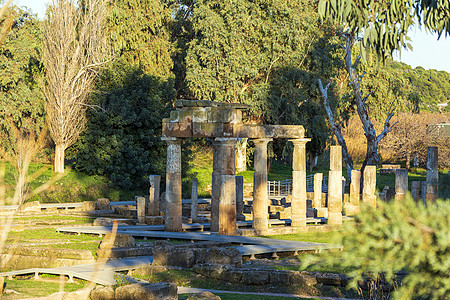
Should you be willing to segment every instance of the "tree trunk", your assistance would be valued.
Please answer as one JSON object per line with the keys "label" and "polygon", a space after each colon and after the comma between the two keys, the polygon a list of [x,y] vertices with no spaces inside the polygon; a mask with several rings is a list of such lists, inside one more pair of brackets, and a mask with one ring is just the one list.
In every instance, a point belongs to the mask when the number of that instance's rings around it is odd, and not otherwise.
{"label": "tree trunk", "polygon": [[407,151],[406,154],[406,169],[410,170],[411,160],[411,155],[410,151]]}
{"label": "tree trunk", "polygon": [[329,82],[325,88],[324,88],[320,79],[318,80],[319,86],[322,96],[325,109],[332,129],[337,139],[339,145],[341,146],[343,159],[346,167],[349,180],[351,180],[351,171],[353,168],[353,162],[348,152],[345,140],[340,129],[340,127],[336,122],[334,118],[333,113],[329,104],[327,92],[330,84]]}
{"label": "tree trunk", "polygon": [[59,144],[57,144],[55,148],[55,152],[54,171],[57,173],[64,173],[64,165],[65,149],[66,149],[65,145]]}
{"label": "tree trunk", "polygon": [[235,155],[236,163],[236,173],[240,173],[245,171],[247,170],[246,161],[246,149],[248,141],[248,138],[242,138],[241,140],[236,143],[236,157]]}

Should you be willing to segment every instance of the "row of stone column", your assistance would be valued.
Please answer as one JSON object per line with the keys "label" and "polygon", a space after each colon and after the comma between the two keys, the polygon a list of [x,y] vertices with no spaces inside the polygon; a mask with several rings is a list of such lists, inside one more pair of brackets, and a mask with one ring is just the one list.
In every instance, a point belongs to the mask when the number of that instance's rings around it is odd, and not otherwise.
{"label": "row of stone column", "polygon": [[[424,205],[428,201],[435,201],[438,197],[438,182],[439,178],[438,165],[438,147],[427,147],[427,167],[426,180],[425,182],[417,181],[411,181],[411,195],[414,200],[418,201],[420,190],[421,192]],[[397,169],[395,173],[395,200],[402,200],[405,196],[408,191],[408,169]]]}
{"label": "row of stone column", "polygon": [[[235,163],[235,138],[216,138],[213,143],[212,201],[211,206],[211,231],[227,235],[232,235],[236,233],[236,197],[242,197],[236,193]],[[182,227],[181,207],[181,138],[163,138],[167,143],[166,193],[165,231],[181,231]],[[254,164],[253,222],[253,229],[268,229],[268,207],[267,180],[267,145],[273,139],[265,138],[253,139],[255,145]],[[306,143],[311,139],[291,139],[294,145],[293,158],[293,188],[292,211],[292,226],[306,226]]]}

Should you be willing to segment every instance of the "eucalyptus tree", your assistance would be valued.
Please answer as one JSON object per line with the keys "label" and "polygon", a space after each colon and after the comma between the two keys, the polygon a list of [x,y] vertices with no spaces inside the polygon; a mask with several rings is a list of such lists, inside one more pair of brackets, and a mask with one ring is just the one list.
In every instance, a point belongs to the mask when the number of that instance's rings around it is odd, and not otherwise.
{"label": "eucalyptus tree", "polygon": [[[366,155],[361,169],[363,170],[367,164],[375,164],[379,162],[378,147],[379,143],[391,130],[394,124],[390,123],[395,107],[391,106],[386,113],[383,130],[377,134],[367,110],[366,103],[371,93],[363,95],[361,91],[361,83],[366,73],[361,73],[360,62],[367,62],[367,53],[374,51],[381,62],[392,55],[393,51],[407,47],[412,48],[408,43],[407,31],[414,23],[416,16],[426,28],[439,34],[450,34],[450,2],[445,0],[318,0],[318,12],[322,19],[334,21],[340,31],[341,36],[345,39],[345,52],[344,59],[354,97],[357,112],[363,126],[367,142]],[[328,91],[329,83],[324,87],[320,79],[319,86],[331,125],[339,143],[343,148],[344,159],[348,170],[353,169],[353,163],[347,152],[344,138],[328,104]],[[355,56],[354,51],[357,44],[359,48],[359,54]]]}

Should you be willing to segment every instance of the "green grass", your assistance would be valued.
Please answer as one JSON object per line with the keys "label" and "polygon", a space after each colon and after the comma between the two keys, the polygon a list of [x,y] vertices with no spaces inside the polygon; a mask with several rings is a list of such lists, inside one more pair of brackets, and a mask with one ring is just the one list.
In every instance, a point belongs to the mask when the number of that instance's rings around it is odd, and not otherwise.
{"label": "green grass", "polygon": [[[32,201],[38,201],[42,203],[66,203],[71,202],[94,201],[99,198],[106,197],[112,201],[127,200],[133,200],[135,195],[149,194],[145,191],[130,191],[119,189],[114,189],[108,186],[108,179],[102,176],[94,175],[90,176],[80,172],[73,170],[68,166],[65,170],[64,176],[52,184],[46,189],[39,193],[27,199],[27,202]],[[30,166],[28,176],[30,179],[28,186],[30,192],[44,185],[57,175],[53,170],[51,164],[33,163]],[[9,163],[6,163],[5,171],[6,171],[5,177],[6,193],[7,198],[11,198],[14,192],[16,171]]]}
{"label": "green grass", "polygon": [[[30,279],[26,278],[25,280],[16,279],[12,280],[5,280],[6,288],[20,293],[20,299],[27,297],[43,297],[55,293],[59,291],[60,285],[58,281],[59,277],[55,278],[54,282],[35,280]],[[63,285],[64,291],[68,292],[72,292],[85,287],[86,282],[81,280],[77,280],[76,283],[66,283]],[[17,295],[13,294],[9,295],[1,295],[1,299],[17,299]]]}
{"label": "green grass", "polygon": [[97,235],[89,235],[83,234],[79,235],[73,234],[59,233],[53,228],[46,228],[28,229],[21,231],[17,231],[13,229],[9,233],[7,242],[28,242],[29,240],[44,239],[61,239],[73,242],[80,241],[78,242],[93,241],[100,241],[103,239]]}
{"label": "green grass", "polygon": [[287,240],[294,241],[316,242],[319,243],[333,243],[333,239],[336,234],[336,232],[308,232],[304,233],[300,232],[301,233],[287,234],[281,235],[261,236],[263,237],[273,239]]}

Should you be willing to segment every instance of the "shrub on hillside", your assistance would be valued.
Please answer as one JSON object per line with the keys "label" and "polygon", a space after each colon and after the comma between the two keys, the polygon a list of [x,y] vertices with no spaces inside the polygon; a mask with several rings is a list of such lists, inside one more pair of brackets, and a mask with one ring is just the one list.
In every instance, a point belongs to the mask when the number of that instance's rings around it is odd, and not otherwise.
{"label": "shrub on hillside", "polygon": [[[450,281],[448,275],[448,271],[450,267],[450,238],[449,234],[450,222],[450,202],[439,200],[424,207],[421,203],[415,203],[409,195],[405,200],[387,203],[380,203],[376,210],[369,207],[364,207],[361,214],[355,218],[355,222],[347,223],[335,242],[343,245],[344,249],[341,253],[328,256],[327,261],[333,265],[338,265],[342,268],[353,269],[348,274],[351,278],[350,287],[356,288],[359,280],[371,273],[374,278],[383,278],[392,283],[397,272],[406,271],[406,277],[391,295],[396,299],[411,299],[415,298],[434,299],[448,299],[450,295]],[[305,263],[305,267],[314,263],[314,257]]]}

